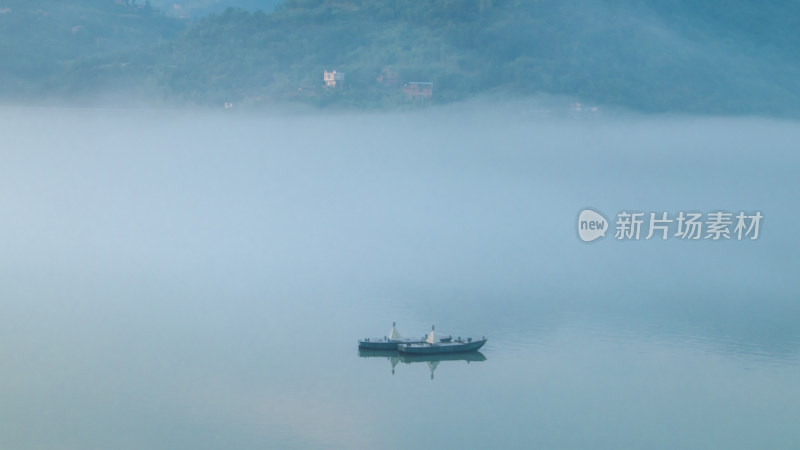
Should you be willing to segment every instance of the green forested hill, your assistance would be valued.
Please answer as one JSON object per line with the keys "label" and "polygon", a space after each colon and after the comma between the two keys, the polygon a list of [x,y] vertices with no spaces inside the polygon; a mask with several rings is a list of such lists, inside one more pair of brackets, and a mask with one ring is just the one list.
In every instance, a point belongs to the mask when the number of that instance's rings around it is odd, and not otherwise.
{"label": "green forested hill", "polygon": [[230,7],[243,9],[254,12],[260,10],[266,12],[272,12],[276,5],[280,4],[282,0],[151,0],[152,5],[171,16],[191,19],[195,19],[206,16],[210,14],[219,13]]}
{"label": "green forested hill", "polygon": [[[0,89],[0,95],[5,98],[32,99],[43,96],[59,95],[74,96],[73,88],[92,89],[92,79],[102,79],[105,83],[114,79],[104,62],[112,55],[150,52],[150,46],[176,39],[185,28],[183,23],[165,18],[144,2],[136,5],[124,0],[84,0],[68,2],[56,0],[0,0]],[[80,70],[81,83],[72,83],[67,78],[69,72],[83,65],[86,70]]]}
{"label": "green forested hill", "polygon": [[[318,105],[341,104],[368,107],[390,107],[407,103],[401,91],[403,81],[434,82],[433,103],[446,102],[479,94],[524,95],[543,93],[571,96],[586,102],[622,106],[645,111],[798,114],[800,102],[800,3],[744,0],[695,2],[684,0],[649,2],[630,0],[550,0],[528,1],[498,0],[349,0],[288,0],[269,13],[232,9],[188,24],[186,31],[176,34],[184,24],[120,1],[74,1],[109,17],[92,26],[92,36],[107,36],[75,53],[57,52],[61,62],[43,84],[29,66],[29,86],[63,95],[87,95],[91,92],[119,85],[111,80],[125,79],[128,86],[147,85],[146,94],[168,102],[217,105],[226,102],[258,104],[280,101],[301,101]],[[38,45],[51,45],[43,40],[9,50],[7,31],[3,31],[4,58],[21,68],[20,55]],[[341,88],[323,89],[322,70],[335,70],[347,74]],[[42,64],[52,63],[49,52],[43,52]],[[70,27],[60,34],[75,39]]]}

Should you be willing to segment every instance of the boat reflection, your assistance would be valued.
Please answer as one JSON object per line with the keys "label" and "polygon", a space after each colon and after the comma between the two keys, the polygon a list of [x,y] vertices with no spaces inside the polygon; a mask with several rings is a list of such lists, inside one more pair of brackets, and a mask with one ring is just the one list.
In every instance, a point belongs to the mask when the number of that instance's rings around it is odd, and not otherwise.
{"label": "boat reflection", "polygon": [[394,375],[396,366],[401,362],[406,364],[421,363],[427,363],[431,375],[431,379],[434,379],[434,373],[439,364],[444,361],[466,361],[467,363],[485,361],[486,357],[481,352],[477,352],[442,354],[427,355],[407,354],[392,350],[362,350],[358,350],[359,357],[368,358],[385,358],[389,360],[392,368],[392,375]]}

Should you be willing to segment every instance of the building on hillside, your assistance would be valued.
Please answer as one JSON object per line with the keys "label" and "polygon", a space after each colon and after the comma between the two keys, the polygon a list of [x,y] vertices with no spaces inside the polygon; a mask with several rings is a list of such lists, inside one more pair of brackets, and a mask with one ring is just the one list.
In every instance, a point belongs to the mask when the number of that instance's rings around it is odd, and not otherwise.
{"label": "building on hillside", "polygon": [[387,87],[396,86],[400,83],[400,79],[396,71],[394,71],[387,67],[384,67],[381,72],[381,73],[376,79],[377,82],[382,85]]}
{"label": "building on hillside", "polygon": [[330,71],[325,70],[323,76],[326,87],[340,87],[344,82],[345,77],[345,73],[341,72],[337,72],[336,70]]}
{"label": "building on hillside", "polygon": [[433,90],[433,82],[409,82],[404,84],[402,90],[408,100],[428,100],[432,98]]}

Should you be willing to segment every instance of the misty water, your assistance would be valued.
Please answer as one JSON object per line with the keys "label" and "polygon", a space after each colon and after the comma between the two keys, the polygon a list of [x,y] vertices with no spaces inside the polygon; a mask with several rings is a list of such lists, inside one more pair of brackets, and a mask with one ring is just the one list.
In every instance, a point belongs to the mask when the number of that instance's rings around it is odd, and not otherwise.
{"label": "misty water", "polygon": [[[411,112],[259,114],[142,110],[4,108],[0,118],[0,447],[17,449],[512,448],[584,449],[657,448],[797,448],[800,444],[800,244],[797,235],[800,126],[794,122],[755,118],[641,117],[541,117],[524,104],[473,104]],[[576,215],[589,206],[613,221],[619,211],[760,211],[764,217],[757,240],[617,240],[612,235],[588,244],[577,239]],[[489,338],[480,358],[426,362],[357,354],[357,338],[388,335],[393,320],[406,336],[420,336],[434,324],[441,333]]]}

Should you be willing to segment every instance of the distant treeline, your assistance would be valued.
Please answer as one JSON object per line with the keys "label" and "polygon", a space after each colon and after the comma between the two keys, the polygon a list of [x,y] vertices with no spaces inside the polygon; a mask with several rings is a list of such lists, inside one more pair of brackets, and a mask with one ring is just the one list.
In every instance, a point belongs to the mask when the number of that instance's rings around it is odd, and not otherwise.
{"label": "distant treeline", "polygon": [[[221,106],[226,103],[258,105],[284,101],[376,108],[388,108],[417,103],[444,103],[480,94],[522,96],[543,93],[571,96],[583,102],[622,106],[641,111],[792,115],[800,111],[800,39],[798,31],[799,2],[735,0],[641,2],[636,0],[545,0],[535,1],[491,0],[287,0],[270,13],[232,8],[191,23],[169,17],[146,3],[121,0],[81,0],[68,3],[50,0],[19,0],[0,3],[1,94],[6,100],[31,101],[55,98],[78,101],[111,92],[123,92],[141,101]],[[433,82],[433,96],[411,97],[402,87],[409,82]],[[324,86],[324,70],[345,74],[335,86]]]}

